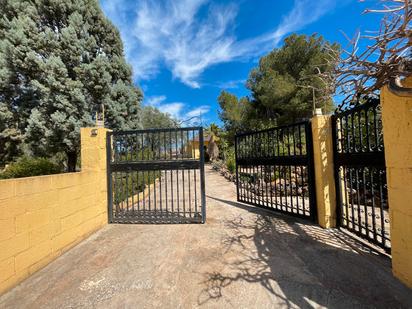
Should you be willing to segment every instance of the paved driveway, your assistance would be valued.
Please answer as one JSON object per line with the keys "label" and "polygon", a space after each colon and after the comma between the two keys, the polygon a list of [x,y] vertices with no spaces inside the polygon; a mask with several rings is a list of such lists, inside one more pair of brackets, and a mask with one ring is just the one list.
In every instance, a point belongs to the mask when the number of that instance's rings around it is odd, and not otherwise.
{"label": "paved driveway", "polygon": [[56,260],[11,291],[0,298],[0,308],[191,308],[195,307],[230,308],[310,308],[317,307],[340,308],[366,307],[393,308],[412,308],[412,292],[391,276],[389,259],[370,251],[336,230],[327,231],[302,221],[246,206],[235,201],[235,187],[208,167],[206,171],[207,195],[207,225],[109,225]]}

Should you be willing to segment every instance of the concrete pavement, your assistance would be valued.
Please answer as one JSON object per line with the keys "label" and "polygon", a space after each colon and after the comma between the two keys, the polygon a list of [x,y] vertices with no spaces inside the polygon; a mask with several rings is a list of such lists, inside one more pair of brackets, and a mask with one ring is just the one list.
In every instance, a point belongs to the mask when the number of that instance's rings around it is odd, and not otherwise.
{"label": "concrete pavement", "polygon": [[357,243],[343,233],[336,230],[325,230],[301,220],[236,203],[235,186],[207,167],[206,171],[207,223],[186,225],[108,225],[0,298],[0,308],[254,308],[412,308],[412,292],[392,276],[389,259]]}

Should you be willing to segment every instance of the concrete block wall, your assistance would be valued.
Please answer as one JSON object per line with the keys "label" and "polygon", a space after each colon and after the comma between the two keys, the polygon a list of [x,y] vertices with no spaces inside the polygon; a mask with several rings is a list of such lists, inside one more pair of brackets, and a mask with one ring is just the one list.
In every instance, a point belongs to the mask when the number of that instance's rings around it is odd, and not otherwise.
{"label": "concrete block wall", "polygon": [[[391,231],[392,261],[392,268],[394,275],[407,285],[412,288],[412,96],[400,96],[391,92],[388,87],[384,87],[381,91],[382,118],[384,137],[388,192],[388,199]],[[404,81],[404,86],[412,89],[412,77]]]}
{"label": "concrete block wall", "polygon": [[313,145],[314,163],[315,177],[317,209],[318,222],[321,227],[326,228],[331,228],[336,226],[336,194],[334,173],[333,150],[332,127],[332,121],[331,116],[314,116],[312,119],[312,127]]}
{"label": "concrete block wall", "polygon": [[[394,275],[412,289],[412,96],[400,96],[391,92],[386,86],[381,90],[381,99],[383,130],[387,176],[389,213],[390,217],[392,264],[392,270]],[[318,220],[320,227],[329,228],[336,226],[336,186],[334,177],[332,125],[330,116],[313,116],[312,125],[317,205]],[[412,77],[404,82],[404,86],[412,88]]]}
{"label": "concrete block wall", "polygon": [[[82,172],[6,180],[0,180],[0,294],[14,286],[53,260],[67,250],[107,223],[106,146],[106,129],[101,129],[84,128],[81,132]],[[92,134],[92,130],[97,133],[97,135]]]}

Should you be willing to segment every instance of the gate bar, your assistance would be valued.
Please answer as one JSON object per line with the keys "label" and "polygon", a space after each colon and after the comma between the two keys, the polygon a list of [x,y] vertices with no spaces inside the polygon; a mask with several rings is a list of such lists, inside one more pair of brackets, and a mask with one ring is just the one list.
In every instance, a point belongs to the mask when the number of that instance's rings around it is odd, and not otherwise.
{"label": "gate bar", "polygon": [[205,160],[204,155],[204,143],[203,128],[201,127],[199,131],[199,135],[200,165],[201,186],[201,200],[202,206],[201,204],[202,210],[202,223],[206,222],[206,207],[205,186],[205,175],[204,164]]}

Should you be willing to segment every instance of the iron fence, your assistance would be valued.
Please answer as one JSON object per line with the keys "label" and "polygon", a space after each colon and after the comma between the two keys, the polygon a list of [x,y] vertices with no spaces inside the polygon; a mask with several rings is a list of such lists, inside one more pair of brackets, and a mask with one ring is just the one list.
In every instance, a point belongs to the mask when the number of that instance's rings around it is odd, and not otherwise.
{"label": "iron fence", "polygon": [[260,131],[244,133],[236,135],[235,142],[237,189],[237,199],[245,203],[314,220],[316,217],[313,163],[313,157],[311,125],[308,121]]}
{"label": "iron fence", "polygon": [[384,151],[384,146],[380,104],[379,99],[370,99],[365,103],[348,110],[334,114],[332,121],[334,148],[335,177],[337,190],[337,210],[339,226],[383,248],[390,252],[390,226]]}
{"label": "iron fence", "polygon": [[205,201],[203,129],[198,127],[186,128],[158,129],[113,132],[108,135],[108,170],[109,222],[120,223],[204,223],[206,214]]}

